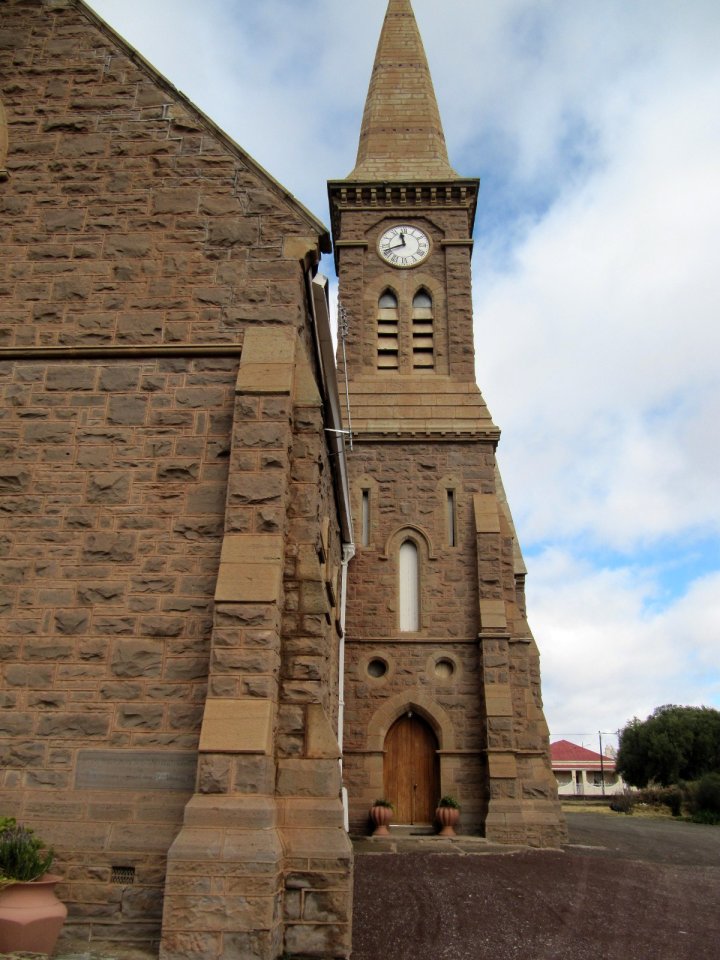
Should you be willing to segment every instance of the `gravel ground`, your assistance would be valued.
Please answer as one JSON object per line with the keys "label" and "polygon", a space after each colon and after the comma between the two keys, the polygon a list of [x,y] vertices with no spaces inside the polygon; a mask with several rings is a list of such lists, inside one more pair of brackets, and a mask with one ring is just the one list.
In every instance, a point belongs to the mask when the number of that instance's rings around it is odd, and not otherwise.
{"label": "gravel ground", "polygon": [[417,852],[398,855],[361,854],[357,857],[353,960],[579,960],[611,960],[717,960],[720,956],[720,828],[603,814],[569,813],[570,845],[563,851],[532,851],[461,855]]}
{"label": "gravel ground", "polygon": [[[628,960],[720,960],[720,828],[599,813],[569,813],[570,844],[562,851],[505,850],[479,841],[433,842],[433,852],[425,852],[417,841],[395,841],[391,847],[367,840],[357,846],[354,916],[354,960]],[[99,943],[74,943],[66,941],[56,951],[55,960],[155,960],[158,950]],[[389,848],[409,851],[401,853],[381,852]]]}

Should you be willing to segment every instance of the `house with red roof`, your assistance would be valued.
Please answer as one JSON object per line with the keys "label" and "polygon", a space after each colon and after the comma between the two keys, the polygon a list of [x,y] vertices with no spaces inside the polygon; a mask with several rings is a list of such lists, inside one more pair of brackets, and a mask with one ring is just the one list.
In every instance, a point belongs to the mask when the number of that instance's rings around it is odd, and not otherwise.
{"label": "house with red roof", "polygon": [[558,783],[558,792],[560,796],[597,796],[612,795],[625,792],[626,785],[615,769],[614,757],[601,754],[566,740],[560,740],[551,744],[551,753],[552,769]]}

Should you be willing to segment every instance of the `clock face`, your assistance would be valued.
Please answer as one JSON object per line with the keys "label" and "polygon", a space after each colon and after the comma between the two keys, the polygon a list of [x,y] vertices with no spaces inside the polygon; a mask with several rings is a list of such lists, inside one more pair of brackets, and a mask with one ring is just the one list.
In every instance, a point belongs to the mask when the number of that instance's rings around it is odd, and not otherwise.
{"label": "clock face", "polygon": [[392,227],[384,232],[378,241],[378,251],[383,260],[394,267],[405,268],[414,267],[426,259],[430,251],[430,241],[427,235],[419,228],[408,225],[401,225]]}

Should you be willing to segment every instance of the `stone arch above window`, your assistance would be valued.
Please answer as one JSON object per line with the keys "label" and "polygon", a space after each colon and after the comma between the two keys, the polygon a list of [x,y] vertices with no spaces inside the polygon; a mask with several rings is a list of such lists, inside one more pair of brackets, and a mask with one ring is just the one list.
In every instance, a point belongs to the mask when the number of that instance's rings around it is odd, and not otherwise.
{"label": "stone arch above window", "polygon": [[0,181],[4,181],[8,179],[8,173],[6,169],[6,162],[8,150],[8,143],[9,139],[6,113],[1,98],[0,100]]}
{"label": "stone arch above window", "polygon": [[377,313],[377,366],[379,370],[399,370],[399,306],[397,297],[390,289],[386,289],[379,298]]}
{"label": "stone arch above window", "polygon": [[413,367],[414,371],[433,370],[435,365],[433,300],[429,292],[423,287],[418,290],[413,299],[412,308],[412,339]]}
{"label": "stone arch above window", "polygon": [[383,555],[384,559],[388,560],[395,556],[402,543],[407,540],[414,540],[420,552],[420,556],[429,560],[436,560],[436,554],[432,544],[431,538],[427,531],[419,526],[412,524],[407,524],[394,530],[386,540]]}

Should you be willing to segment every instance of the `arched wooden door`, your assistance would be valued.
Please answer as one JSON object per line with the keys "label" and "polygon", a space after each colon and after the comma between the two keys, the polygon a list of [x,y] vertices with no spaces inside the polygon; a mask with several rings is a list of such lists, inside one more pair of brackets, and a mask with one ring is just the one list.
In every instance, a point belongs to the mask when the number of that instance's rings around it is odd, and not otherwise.
{"label": "arched wooden door", "polygon": [[395,807],[393,821],[402,824],[423,824],[432,822],[439,797],[439,765],[437,737],[427,723],[412,712],[399,718],[388,732],[385,743],[384,768],[385,796]]}

